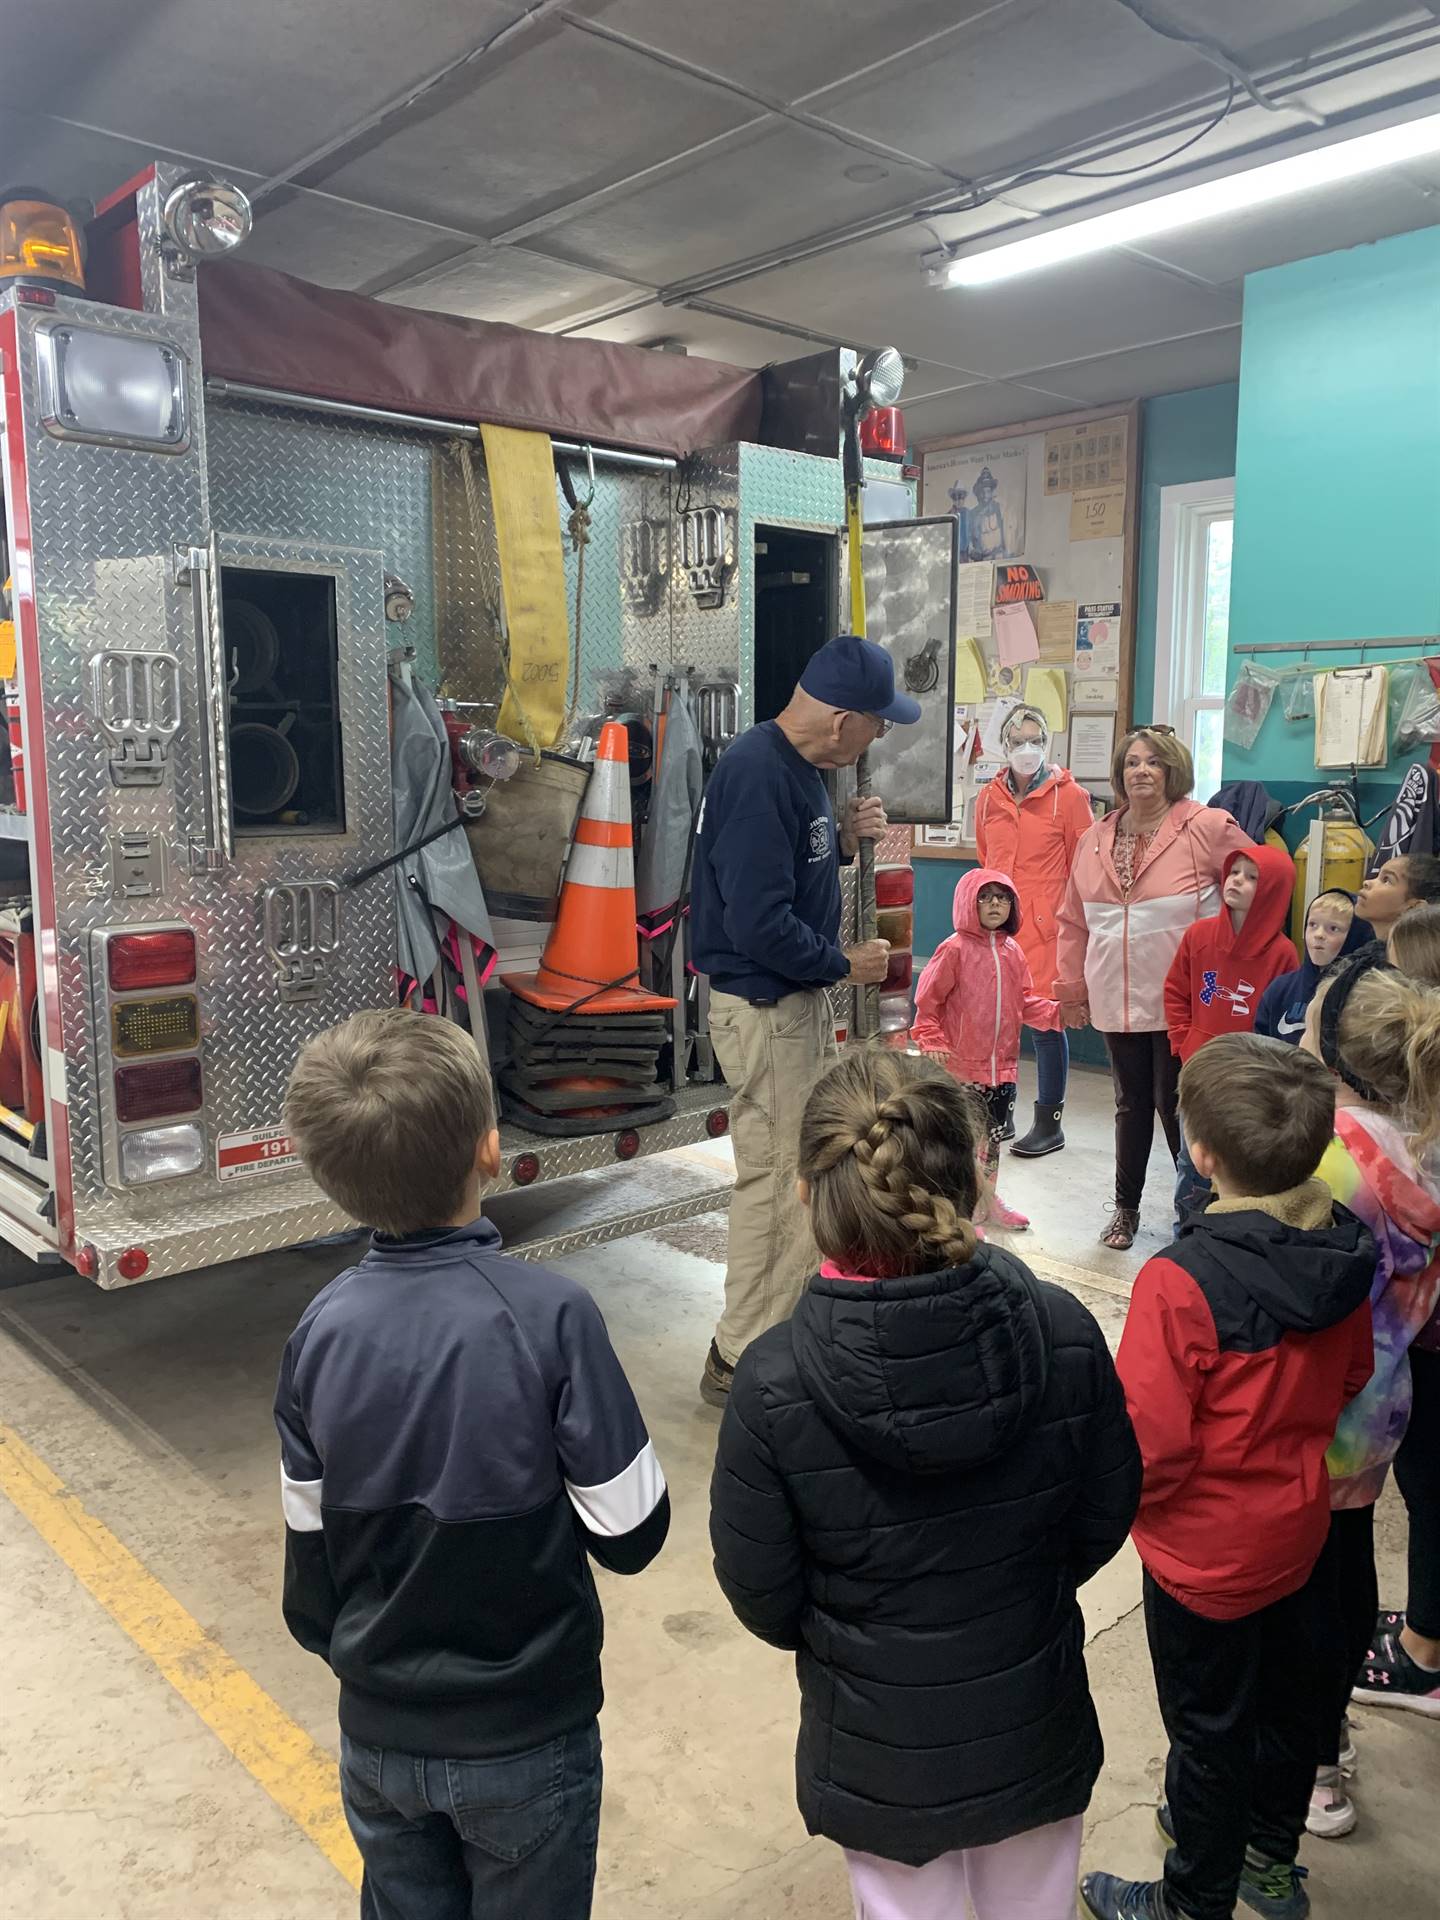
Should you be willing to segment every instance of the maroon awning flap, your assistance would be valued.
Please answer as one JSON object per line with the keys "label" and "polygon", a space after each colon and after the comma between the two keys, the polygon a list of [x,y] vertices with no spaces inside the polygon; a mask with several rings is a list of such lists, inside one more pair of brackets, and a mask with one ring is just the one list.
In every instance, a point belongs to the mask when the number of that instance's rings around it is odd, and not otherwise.
{"label": "maroon awning flap", "polygon": [[199,270],[199,309],[204,367],[207,375],[277,390],[418,415],[547,431],[558,437],[681,456],[703,448],[759,437],[761,376],[752,370],[620,344],[548,335],[508,324],[425,312],[313,285],[274,269],[236,261],[209,263]]}

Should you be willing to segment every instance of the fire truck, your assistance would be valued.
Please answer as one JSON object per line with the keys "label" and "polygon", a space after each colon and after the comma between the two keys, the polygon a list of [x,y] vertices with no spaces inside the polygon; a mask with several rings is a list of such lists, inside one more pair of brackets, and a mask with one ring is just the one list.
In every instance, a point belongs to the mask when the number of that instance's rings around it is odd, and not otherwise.
{"label": "fire truck", "polygon": [[[895,819],[949,819],[955,523],[918,520],[872,356],[833,350],[763,372],[399,308],[227,257],[248,232],[249,209],[237,189],[156,163],[80,221],[28,188],[0,202],[0,455],[9,618],[0,628],[11,749],[0,809],[0,1241],[40,1264],[63,1261],[107,1288],[325,1238],[351,1226],[308,1180],[283,1131],[284,1086],[305,1039],[358,1010],[412,1000],[468,1022],[487,1058],[504,1062],[507,972],[535,964],[553,908],[598,719],[626,720],[637,817],[666,713],[683,700],[706,772],[741,729],[780,710],[812,649],[846,626],[845,409],[868,408],[864,564],[870,627],[927,709],[913,738],[879,743],[873,779]],[[500,1189],[545,1185],[724,1134],[727,1097],[707,1045],[705,985],[687,965],[683,911],[646,957],[651,983],[672,998],[663,1117],[575,1133],[505,1124]],[[404,975],[405,880],[421,869],[397,810],[397,700],[417,686],[436,696],[451,753],[436,835],[469,849],[490,916],[487,938],[450,938],[432,979]],[[527,566],[565,593],[565,729],[541,740],[527,720]],[[879,848],[880,929],[896,949],[879,1024],[897,1034],[909,1024],[909,828]],[[552,1253],[715,1206],[714,1184],[561,1230],[541,1224],[523,1251]],[[542,437],[552,511],[536,531],[493,429]]]}

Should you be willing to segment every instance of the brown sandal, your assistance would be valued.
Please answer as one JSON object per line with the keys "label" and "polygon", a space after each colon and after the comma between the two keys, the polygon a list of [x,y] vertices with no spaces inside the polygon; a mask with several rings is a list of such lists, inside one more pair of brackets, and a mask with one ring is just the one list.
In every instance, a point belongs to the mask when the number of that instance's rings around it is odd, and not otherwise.
{"label": "brown sandal", "polygon": [[1100,1244],[1112,1250],[1127,1250],[1132,1247],[1139,1228],[1140,1218],[1139,1209],[1129,1208],[1117,1205],[1109,1224],[1100,1237]]}

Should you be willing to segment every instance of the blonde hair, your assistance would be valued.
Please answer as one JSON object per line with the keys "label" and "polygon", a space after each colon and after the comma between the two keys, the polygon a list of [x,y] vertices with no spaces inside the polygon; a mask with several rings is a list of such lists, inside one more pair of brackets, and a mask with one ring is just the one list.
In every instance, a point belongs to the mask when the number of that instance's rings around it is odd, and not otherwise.
{"label": "blonde hair", "polygon": [[1117,745],[1112,761],[1111,775],[1117,808],[1122,809],[1128,804],[1124,781],[1124,766],[1127,753],[1136,742],[1142,742],[1150,748],[1165,769],[1165,798],[1171,804],[1189,795],[1194,785],[1194,769],[1191,754],[1180,738],[1170,729],[1159,730],[1141,726],[1126,734]]}
{"label": "blonde hair", "polygon": [[285,1106],[285,1124],[315,1184],[353,1218],[394,1237],[440,1227],[452,1222],[463,1204],[479,1141],[494,1127],[495,1105],[489,1077],[471,1040],[461,1029],[440,1017],[396,1008],[358,1013],[305,1045],[290,1076]]}
{"label": "blonde hair", "polygon": [[809,1183],[811,1224],[820,1253],[849,1272],[882,1279],[964,1265],[974,1257],[978,1239],[969,1221],[978,1201],[977,1147],[984,1133],[976,1100],[938,1067],[912,1056],[886,1050],[853,1053],[829,1071],[811,1093],[800,1128],[797,1172]]}
{"label": "blonde hair", "polygon": [[[1416,1159],[1422,1159],[1440,1140],[1440,992],[1398,971],[1379,967],[1356,981],[1341,1012],[1335,1038],[1338,1055],[1347,1070],[1374,1089],[1380,1106],[1407,1130]],[[1320,1003],[1334,985],[1333,977],[1321,982],[1315,999]]]}
{"label": "blonde hair", "polygon": [[1404,910],[1393,926],[1388,937],[1387,952],[1393,965],[1416,981],[1431,988],[1440,987],[1440,903],[1430,902]]}

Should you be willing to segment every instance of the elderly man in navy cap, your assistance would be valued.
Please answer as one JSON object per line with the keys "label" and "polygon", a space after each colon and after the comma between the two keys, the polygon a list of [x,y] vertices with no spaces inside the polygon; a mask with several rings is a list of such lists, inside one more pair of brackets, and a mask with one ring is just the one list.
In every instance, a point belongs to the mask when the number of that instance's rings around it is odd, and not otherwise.
{"label": "elderly man in navy cap", "polygon": [[881,646],[844,634],[813,654],[788,705],[775,719],[750,728],[723,754],[709,782],[697,822],[692,874],[692,956],[697,969],[711,977],[710,1030],[717,1057],[731,1090],[736,1180],[730,1211],[725,1306],[705,1365],[700,1394],[711,1404],[724,1405],[738,1356],[757,1335],[790,1315],[816,1265],[807,1218],[794,1193],[798,1129],[809,1091],[836,1055],[829,988],[839,982],[878,983],[886,976],[888,943],[878,940],[841,948],[839,864],[853,859],[862,839],[877,839],[888,825],[882,802],[874,797],[850,800],[838,831],[822,772],[853,765],[894,723],[912,724],[920,718],[920,703],[896,691],[892,661]]}

